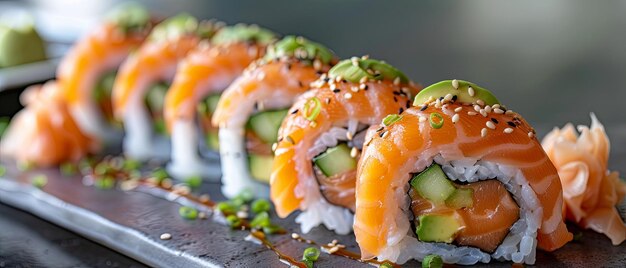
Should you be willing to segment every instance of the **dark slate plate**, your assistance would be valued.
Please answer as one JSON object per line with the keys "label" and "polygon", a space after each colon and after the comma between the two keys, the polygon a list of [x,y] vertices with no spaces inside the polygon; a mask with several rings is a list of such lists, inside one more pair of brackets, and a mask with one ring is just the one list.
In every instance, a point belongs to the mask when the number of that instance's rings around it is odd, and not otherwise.
{"label": "dark slate plate", "polygon": [[[32,170],[27,172],[19,172],[12,163],[4,162],[8,172],[0,181],[0,201],[29,212],[80,234],[151,266],[168,267],[278,267],[283,266],[275,254],[261,245],[245,241],[248,231],[234,231],[212,218],[192,221],[182,219],[178,214],[178,207],[190,201],[182,198],[171,200],[161,191],[145,187],[130,191],[112,190],[103,190],[84,185],[80,176],[67,177],[62,175],[55,169]],[[600,234],[584,230],[582,241],[570,243],[554,253],[537,252],[537,264],[559,267],[595,266],[600,267],[626,267],[626,246],[613,247],[608,239]],[[269,238],[279,250],[298,259],[307,245],[290,239],[290,232],[299,232],[299,228],[294,222],[295,214],[285,219],[272,220],[289,230],[287,235],[274,235]],[[304,236],[320,243],[327,243],[336,239],[353,251],[359,252],[353,237],[335,235],[321,226]],[[317,267],[372,267],[367,264],[341,257],[322,253]],[[209,193],[212,199],[218,201],[225,199],[220,193],[218,184],[205,183],[198,192]],[[32,186],[30,178],[38,174],[46,174],[49,182],[41,189]],[[483,267],[510,267],[511,263],[493,262]],[[172,239],[163,241],[159,238],[162,233],[171,233]],[[622,216],[626,215],[626,203],[621,206]],[[419,263],[411,262],[406,267],[416,267]]]}

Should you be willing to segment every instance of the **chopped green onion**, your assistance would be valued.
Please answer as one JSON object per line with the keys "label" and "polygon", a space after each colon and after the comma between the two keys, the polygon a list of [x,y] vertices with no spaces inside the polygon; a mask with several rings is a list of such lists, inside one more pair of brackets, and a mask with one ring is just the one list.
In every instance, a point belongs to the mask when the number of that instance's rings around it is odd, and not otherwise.
{"label": "chopped green onion", "polygon": [[259,200],[255,200],[251,205],[251,208],[252,212],[257,213],[266,212],[270,210],[271,206],[270,202],[268,200],[264,199],[257,199]]}
{"label": "chopped green onion", "polygon": [[393,264],[387,261],[385,261],[379,265],[379,268],[393,268],[394,266]]}
{"label": "chopped green onion", "polygon": [[430,124],[433,128],[437,129],[441,128],[444,124],[444,120],[442,115],[438,113],[431,113],[429,117]]}
{"label": "chopped green onion", "polygon": [[48,180],[47,176],[42,174],[41,174],[34,176],[32,179],[32,185],[38,188],[42,188],[47,184]]}
{"label": "chopped green onion", "polygon": [[389,126],[398,121],[402,118],[402,116],[397,114],[390,114],[385,117],[382,122],[385,126]]}
{"label": "chopped green onion", "polygon": [[254,198],[254,193],[249,189],[245,189],[242,191],[236,196],[232,199],[238,199],[242,200],[245,203],[251,202]]}
{"label": "chopped green onion", "polygon": [[197,188],[201,186],[202,182],[202,178],[199,176],[192,176],[185,179],[185,183],[191,187],[192,188]]}
{"label": "chopped green onion", "polygon": [[96,187],[100,189],[113,189],[111,188],[115,187],[115,179],[111,176],[104,176],[100,178],[95,180],[94,185]]}
{"label": "chopped green onion", "polygon": [[309,247],[305,249],[303,255],[303,260],[310,260],[314,262],[317,261],[320,255],[320,250],[316,247]]}
{"label": "chopped green onion", "polygon": [[183,206],[179,208],[179,215],[185,219],[191,220],[195,220],[196,219],[198,215],[198,211],[194,208],[186,206]]}
{"label": "chopped green onion", "polygon": [[[321,110],[321,101],[316,97],[312,97],[312,98],[308,100],[305,104],[303,111],[305,116],[307,120],[312,121],[316,119],[319,114]],[[311,107],[312,103],[315,106]]]}
{"label": "chopped green onion", "polygon": [[152,177],[156,178],[158,182],[160,182],[169,177],[168,173],[162,168],[158,168],[154,170],[151,175],[152,175]]}
{"label": "chopped green onion", "polygon": [[141,166],[141,162],[137,160],[131,159],[125,159],[125,160],[123,164],[123,169],[127,171],[131,171],[139,169]]}
{"label": "chopped green onion", "polygon": [[232,214],[236,213],[237,209],[236,207],[229,202],[219,202],[216,207],[217,210],[222,212],[222,214]]}
{"label": "chopped green onion", "polygon": [[581,241],[582,237],[583,237],[583,233],[581,232],[577,232],[579,233],[574,234],[573,239],[573,241]]}
{"label": "chopped green onion", "polygon": [[271,222],[268,226],[264,226],[263,228],[263,232],[267,234],[273,234],[280,233],[284,233],[284,229],[280,226],[275,224],[271,224]]}
{"label": "chopped green onion", "polygon": [[262,212],[262,213],[257,214],[254,218],[250,223],[251,226],[255,228],[260,228],[269,226],[271,224],[269,216],[270,215],[266,212]]}
{"label": "chopped green onion", "polygon": [[307,268],[313,268],[314,266],[314,262],[310,260],[303,260],[303,261]]}
{"label": "chopped green onion", "polygon": [[60,172],[64,175],[69,176],[74,175],[78,172],[78,168],[76,164],[75,163],[67,162],[65,163],[64,163],[59,166]]}
{"label": "chopped green onion", "polygon": [[6,174],[6,167],[4,165],[0,165],[0,176],[2,176]]}
{"label": "chopped green onion", "polygon": [[226,221],[228,222],[230,227],[232,228],[236,228],[240,227],[242,222],[241,221],[236,215],[230,215],[226,217]]}
{"label": "chopped green onion", "polygon": [[433,254],[429,255],[428,255],[423,259],[422,264],[422,268],[438,268],[443,267],[443,261],[441,257],[441,256]]}
{"label": "chopped green onion", "polygon": [[97,164],[94,170],[94,173],[97,175],[101,175],[99,176],[105,175],[113,171],[113,169],[109,164],[105,162],[100,162],[102,163]]}

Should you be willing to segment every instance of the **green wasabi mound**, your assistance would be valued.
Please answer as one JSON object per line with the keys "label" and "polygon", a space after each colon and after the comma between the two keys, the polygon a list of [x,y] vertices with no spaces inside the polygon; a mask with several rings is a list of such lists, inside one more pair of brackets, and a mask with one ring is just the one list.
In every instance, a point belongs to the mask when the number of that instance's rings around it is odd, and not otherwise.
{"label": "green wasabi mound", "polygon": [[212,43],[217,45],[224,44],[242,42],[255,42],[262,45],[266,45],[272,43],[277,39],[277,35],[271,31],[260,27],[256,25],[237,24],[237,25],[225,27],[218,31],[212,39]]}
{"label": "green wasabi mound", "polygon": [[416,95],[413,105],[417,106],[425,103],[431,99],[436,99],[444,97],[448,94],[456,96],[456,102],[471,104],[471,103],[475,103],[479,100],[483,101],[485,105],[490,105],[499,104],[499,101],[490,91],[470,82],[461,80],[446,80],[434,84],[425,88]]}
{"label": "green wasabi mound", "polygon": [[385,80],[394,81],[398,78],[401,83],[408,83],[409,80],[405,74],[391,65],[379,60],[358,58],[354,57],[354,58],[341,61],[328,72],[329,77],[334,78],[340,76],[344,79],[351,82],[356,83],[360,82],[365,76],[370,80]]}
{"label": "green wasabi mound", "polygon": [[13,27],[6,25],[0,25],[0,68],[8,67],[45,60],[46,58],[45,43],[32,24],[21,27]]}
{"label": "green wasabi mound", "polygon": [[269,60],[282,57],[295,57],[301,60],[307,60],[311,61],[318,59],[324,64],[329,64],[335,57],[333,52],[321,44],[311,41],[300,36],[287,36],[268,48],[265,58],[265,60]]}

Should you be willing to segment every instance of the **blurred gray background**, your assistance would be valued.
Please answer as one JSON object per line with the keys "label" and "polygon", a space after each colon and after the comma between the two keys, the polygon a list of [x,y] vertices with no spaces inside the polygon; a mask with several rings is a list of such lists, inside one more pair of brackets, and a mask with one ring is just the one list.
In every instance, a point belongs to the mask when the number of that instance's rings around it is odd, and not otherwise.
{"label": "blurred gray background", "polygon": [[[242,22],[259,24],[282,34],[299,34],[327,45],[342,57],[369,54],[373,58],[383,59],[401,69],[415,81],[423,85],[454,78],[472,81],[494,91],[501,101],[522,114],[532,123],[540,125],[562,125],[567,121],[589,124],[589,112],[595,112],[602,122],[613,125],[626,123],[626,114],[622,109],[626,92],[626,1],[493,1],[489,0],[467,1],[363,1],[352,0],[275,1],[158,0],[142,2],[159,15],[170,15],[184,11],[202,18],[215,18],[230,23]],[[38,26],[47,39],[54,42],[71,42],[95,24],[102,15],[119,1],[34,0],[19,2],[36,14]]]}

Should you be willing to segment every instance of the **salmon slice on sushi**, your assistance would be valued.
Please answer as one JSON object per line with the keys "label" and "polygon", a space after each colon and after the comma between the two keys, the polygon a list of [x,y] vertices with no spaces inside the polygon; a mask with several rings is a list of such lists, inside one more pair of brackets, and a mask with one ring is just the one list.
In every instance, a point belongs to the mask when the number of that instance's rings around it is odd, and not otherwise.
{"label": "salmon slice on sushi", "polygon": [[71,113],[81,130],[85,133],[108,144],[120,143],[123,133],[113,118],[111,99],[111,89],[117,71],[129,54],[140,46],[150,32],[153,22],[147,10],[139,6],[126,4],[120,7],[107,18],[104,23],[76,43],[62,60],[57,72],[58,86],[67,101]]}
{"label": "salmon slice on sushi", "polygon": [[167,127],[171,136],[172,147],[171,154],[171,161],[168,165],[168,171],[175,177],[183,179],[193,176],[200,176],[218,180],[220,175],[219,164],[217,128],[211,126],[211,117],[215,110],[221,94],[236,78],[240,76],[247,66],[264,55],[267,46],[275,41],[276,35],[272,32],[254,25],[240,24],[226,27],[218,32],[211,40],[211,45],[206,47],[198,47],[193,51],[182,61],[173,83],[165,98],[164,114]]}
{"label": "salmon slice on sushi", "polygon": [[387,114],[401,112],[411,107],[411,96],[419,90],[404,74],[389,64],[373,59],[355,57],[340,62],[313,84],[313,89],[302,95],[290,110],[283,122],[279,132],[270,181],[271,198],[280,217],[285,217],[297,210],[303,211],[296,219],[304,233],[321,224],[340,234],[348,234],[352,229],[352,222],[355,205],[354,193],[357,163],[360,157],[367,129],[371,126],[377,126]]}
{"label": "salmon slice on sushi", "polygon": [[219,126],[220,153],[221,157],[223,193],[230,198],[247,189],[259,196],[267,197],[269,193],[269,182],[273,159],[272,145],[277,142],[278,129],[297,97],[310,89],[310,85],[328,71],[337,60],[333,53],[322,45],[300,37],[288,36],[267,48],[267,52],[263,58],[250,65],[238,79],[234,81],[222,95],[213,117],[213,126]]}
{"label": "salmon slice on sushi", "polygon": [[491,92],[472,83],[458,80],[448,80],[427,87],[416,96],[414,106],[401,113],[388,116],[384,127],[371,132],[358,167],[354,231],[364,259],[376,258],[402,264],[410,259],[422,260],[429,254],[440,255],[444,262],[468,265],[480,262],[489,263],[492,259],[534,264],[536,248],[548,251],[556,250],[572,239],[563,221],[563,194],[559,174],[535,137],[535,130],[518,114],[505,108]]}
{"label": "salmon slice on sushi", "polygon": [[208,41],[219,27],[220,23],[215,23],[211,21],[200,21],[189,15],[183,13],[167,19],[155,26],[149,37],[135,53],[128,58],[120,68],[113,85],[112,96],[114,114],[118,120],[123,122],[125,134],[123,143],[124,153],[131,158],[142,160],[154,158],[163,160],[169,157],[170,144],[165,131],[163,116],[163,105],[165,93],[173,79],[179,62],[192,50],[198,46],[208,45]]}
{"label": "salmon slice on sushi", "polygon": [[11,121],[4,135],[0,141],[0,155],[14,159],[19,166],[31,166],[46,167],[58,165],[70,161],[77,161],[81,158],[91,153],[95,153],[99,147],[99,143],[82,132],[72,116],[64,97],[63,92],[59,90],[58,85],[55,81],[50,81],[42,85],[28,87],[20,97],[21,101],[25,106]]}

